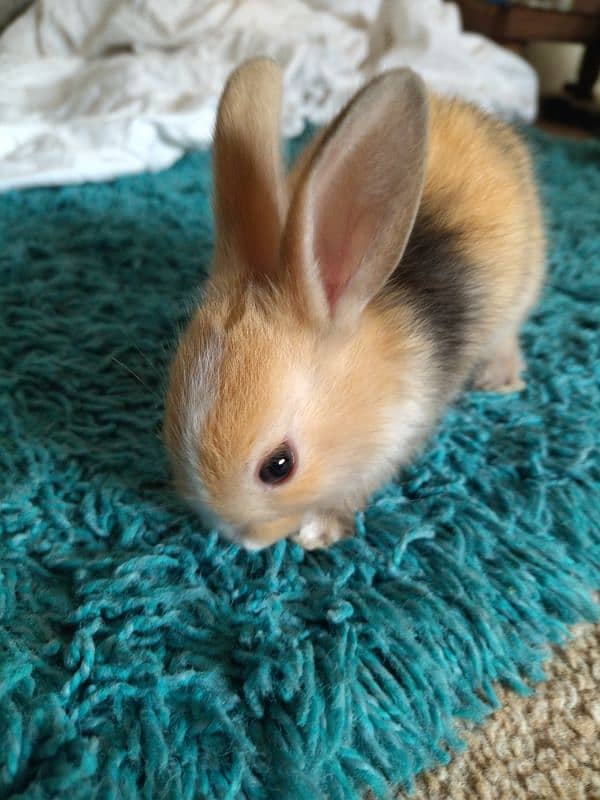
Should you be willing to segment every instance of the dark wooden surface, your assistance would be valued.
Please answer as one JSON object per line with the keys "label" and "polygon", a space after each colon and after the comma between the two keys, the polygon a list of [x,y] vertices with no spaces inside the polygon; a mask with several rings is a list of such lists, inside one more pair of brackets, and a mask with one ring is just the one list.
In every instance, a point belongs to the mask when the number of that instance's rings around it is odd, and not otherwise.
{"label": "dark wooden surface", "polygon": [[480,0],[454,0],[460,8],[465,29],[483,34],[501,43],[525,43],[535,41],[551,41],[574,42],[586,44],[600,40],[600,0],[581,0],[575,5],[576,11],[562,12],[518,6],[499,6]]}

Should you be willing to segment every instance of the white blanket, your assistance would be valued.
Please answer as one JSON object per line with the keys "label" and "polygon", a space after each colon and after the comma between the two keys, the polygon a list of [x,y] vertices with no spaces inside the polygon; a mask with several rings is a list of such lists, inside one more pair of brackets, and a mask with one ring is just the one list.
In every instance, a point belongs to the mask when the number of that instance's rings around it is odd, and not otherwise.
{"label": "white blanket", "polygon": [[462,32],[457,7],[441,0],[38,0],[0,35],[0,189],[109,179],[122,174],[167,167],[189,149],[209,144],[218,97],[229,71],[244,59],[261,53],[275,58],[285,70],[284,134],[298,134],[306,122],[324,123],[366,78],[388,67],[410,64],[440,93],[462,96],[497,114],[531,120],[536,112],[536,74],[522,59],[479,36]]}

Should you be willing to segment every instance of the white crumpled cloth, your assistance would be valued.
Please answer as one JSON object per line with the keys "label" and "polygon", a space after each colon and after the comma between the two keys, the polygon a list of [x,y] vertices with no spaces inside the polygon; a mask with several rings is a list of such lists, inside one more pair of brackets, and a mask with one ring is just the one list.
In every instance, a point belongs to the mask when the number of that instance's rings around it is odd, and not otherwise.
{"label": "white crumpled cloth", "polygon": [[462,96],[497,114],[529,120],[535,116],[537,87],[535,73],[522,59],[479,36],[462,32],[457,7],[441,0],[38,0],[0,35],[0,189],[109,179],[121,174],[165,168],[189,149],[209,144],[218,97],[231,68],[252,55],[269,55],[284,67],[286,88],[283,122],[285,136],[299,133],[307,120],[319,124],[330,118],[356,88],[374,73],[399,65],[411,65],[438,92]]}

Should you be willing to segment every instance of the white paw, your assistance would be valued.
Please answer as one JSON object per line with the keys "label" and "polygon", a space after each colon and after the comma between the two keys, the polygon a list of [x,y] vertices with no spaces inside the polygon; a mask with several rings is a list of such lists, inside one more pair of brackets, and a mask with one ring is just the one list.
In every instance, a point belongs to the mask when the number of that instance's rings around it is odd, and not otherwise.
{"label": "white paw", "polygon": [[518,392],[523,390],[527,384],[520,376],[526,366],[516,339],[502,349],[495,353],[492,358],[481,366],[473,382],[475,388],[480,390],[501,393]]}
{"label": "white paw", "polygon": [[312,550],[321,548],[325,548],[338,541],[346,537],[348,533],[348,526],[343,524],[341,520],[333,515],[321,514],[323,515],[316,514],[306,517],[298,533],[294,535],[293,540],[306,550]]}
{"label": "white paw", "polygon": [[474,388],[483,391],[501,394],[517,392],[521,392],[526,386],[526,382],[518,376],[507,374],[482,373],[474,384]]}

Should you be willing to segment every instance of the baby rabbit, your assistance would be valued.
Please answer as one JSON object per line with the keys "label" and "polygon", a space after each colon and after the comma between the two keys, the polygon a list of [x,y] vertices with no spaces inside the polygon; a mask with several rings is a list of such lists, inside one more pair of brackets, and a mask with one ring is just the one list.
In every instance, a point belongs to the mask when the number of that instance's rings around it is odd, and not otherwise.
{"label": "baby rabbit", "polygon": [[260,549],[290,535],[306,549],[328,546],[352,531],[353,516],[373,492],[415,454],[449,402],[469,380],[480,389],[504,392],[521,390],[523,362],[518,340],[518,330],[535,302],[543,278],[544,246],[540,208],[527,149],[511,129],[462,102],[435,97],[409,68],[381,74],[362,89],[303,153],[287,179],[280,152],[281,71],[271,60],[255,59],[240,66],[228,80],[219,106],[214,145],[216,244],[214,269],[199,306],[180,342],[170,373],[164,433],[180,493],[201,510],[212,512],[223,534],[248,549]]}

